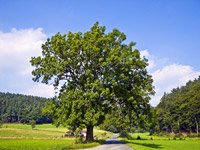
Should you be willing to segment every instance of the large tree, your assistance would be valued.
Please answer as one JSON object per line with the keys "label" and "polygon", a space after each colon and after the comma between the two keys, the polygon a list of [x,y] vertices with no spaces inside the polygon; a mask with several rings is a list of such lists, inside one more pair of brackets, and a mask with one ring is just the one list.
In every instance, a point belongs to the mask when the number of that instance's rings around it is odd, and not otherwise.
{"label": "large tree", "polygon": [[101,123],[105,119],[104,115],[114,109],[121,109],[124,113],[128,113],[130,117],[133,111],[138,115],[146,112],[149,107],[149,95],[153,94],[152,83],[153,82],[151,77],[146,70],[148,64],[146,59],[141,57],[139,51],[136,49],[132,49],[135,43],[125,44],[126,35],[115,28],[109,33],[105,33],[105,27],[95,23],[88,32],[83,33],[79,32],[75,33],[69,32],[67,34],[63,34],[58,33],[46,41],[42,46],[42,56],[36,57],[32,57],[31,62],[35,68],[32,73],[34,77],[33,81],[40,81],[45,84],[52,83],[56,88],[61,86],[58,98],[51,103],[48,110],[54,117],[55,124],[66,124],[75,128],[80,127],[86,127],[87,131],[86,140],[89,141],[93,140],[93,127]]}

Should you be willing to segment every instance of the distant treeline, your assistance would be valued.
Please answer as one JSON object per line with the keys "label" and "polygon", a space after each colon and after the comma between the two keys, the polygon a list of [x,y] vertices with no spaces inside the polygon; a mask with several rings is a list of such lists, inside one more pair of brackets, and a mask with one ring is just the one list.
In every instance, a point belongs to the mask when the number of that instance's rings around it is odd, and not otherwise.
{"label": "distant treeline", "polygon": [[157,107],[155,109],[155,119],[154,130],[158,132],[162,131],[169,132],[176,132],[174,133],[183,132],[194,132],[198,133],[199,131],[200,119],[200,76],[199,78],[194,80],[195,81],[190,81],[184,86],[172,90],[171,93],[165,93],[161,99],[161,101]]}
{"label": "distant treeline", "polygon": [[[152,121],[149,125],[152,132],[176,132],[174,133],[183,132],[190,132],[190,133],[194,132],[198,133],[200,129],[200,86],[200,77],[192,81],[187,82],[186,85],[179,88],[174,89],[169,93],[165,93],[161,99],[161,101],[156,108],[152,108],[152,112],[154,112],[153,116]],[[42,109],[45,105],[48,100],[49,99],[32,96],[27,96],[19,94],[3,93],[0,92],[0,121],[7,122],[13,122],[28,123],[32,120],[34,120],[38,123],[52,123],[52,117],[47,115],[42,114]],[[121,129],[123,124],[126,126],[129,126],[129,122],[124,119],[120,123],[120,116],[116,117],[112,115],[111,119],[115,119],[109,123],[110,118],[105,122],[104,122],[103,126],[116,129]]]}
{"label": "distant treeline", "polygon": [[38,123],[48,123],[52,122],[52,118],[51,117],[47,115],[43,115],[41,111],[45,104],[48,99],[44,98],[37,97],[33,96],[28,96],[20,94],[18,94],[4,93],[0,92],[0,121],[5,122],[11,123],[13,122],[28,123],[32,120],[35,120],[37,124]]}

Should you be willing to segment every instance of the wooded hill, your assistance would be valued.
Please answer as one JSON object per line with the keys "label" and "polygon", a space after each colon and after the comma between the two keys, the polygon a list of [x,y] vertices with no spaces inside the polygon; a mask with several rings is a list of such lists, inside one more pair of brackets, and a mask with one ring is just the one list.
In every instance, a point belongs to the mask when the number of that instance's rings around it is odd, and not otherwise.
{"label": "wooded hill", "polygon": [[35,120],[37,124],[38,123],[47,123],[52,122],[52,118],[50,116],[44,115],[42,114],[41,110],[45,105],[45,104],[48,99],[39,97],[22,95],[23,94],[18,94],[4,93],[0,92],[0,121],[7,122],[15,122],[28,123],[32,120]]}
{"label": "wooded hill", "polygon": [[187,82],[186,85],[179,88],[173,89],[170,93],[166,94],[166,92],[161,99],[161,101],[157,107],[156,108],[156,114],[157,129],[155,129],[159,132],[160,131],[173,132],[177,133],[178,132],[194,132],[198,133],[199,129],[200,119],[200,76],[199,78],[192,81]]}

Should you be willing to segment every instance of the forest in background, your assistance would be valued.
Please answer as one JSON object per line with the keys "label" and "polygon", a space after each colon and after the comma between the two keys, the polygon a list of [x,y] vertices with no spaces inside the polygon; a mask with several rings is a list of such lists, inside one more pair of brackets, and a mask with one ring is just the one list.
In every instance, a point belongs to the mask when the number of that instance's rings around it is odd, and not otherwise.
{"label": "forest in background", "polygon": [[[157,107],[151,109],[154,114],[153,116],[152,122],[145,125],[146,128],[151,130],[153,133],[158,132],[156,133],[163,132],[172,132],[177,133],[181,132],[194,133],[194,132],[199,133],[200,115],[200,77],[192,81],[187,82],[185,86],[179,87],[174,89],[169,93],[165,93],[161,99],[161,100]],[[32,120],[36,120],[36,123],[52,123],[52,117],[47,115],[42,114],[42,109],[46,103],[49,99],[39,97],[22,95],[23,94],[18,94],[4,93],[0,92],[0,121],[5,122],[11,123],[12,122],[28,123]],[[122,127],[130,126],[129,125],[130,122],[117,115],[112,117],[108,115],[107,118],[113,118],[105,120],[101,126],[106,130],[117,131],[122,130]]]}
{"label": "forest in background", "polygon": [[167,132],[172,132],[176,133],[183,132],[192,133],[190,132],[195,132],[198,134],[199,130],[200,118],[200,75],[199,78],[198,78],[193,81],[191,81],[187,82],[185,86],[179,87],[174,89],[169,93],[164,93],[163,97],[162,97],[160,102],[156,108],[155,107],[155,111],[154,130],[158,132],[162,131]]}
{"label": "forest in background", "polygon": [[18,94],[4,93],[0,92],[0,121],[10,123],[16,122],[23,123],[28,123],[33,120],[37,123],[39,124],[42,123],[50,123],[52,122],[52,118],[50,116],[42,114],[42,108],[45,106],[46,102],[49,99],[33,96],[28,96],[20,94]]}

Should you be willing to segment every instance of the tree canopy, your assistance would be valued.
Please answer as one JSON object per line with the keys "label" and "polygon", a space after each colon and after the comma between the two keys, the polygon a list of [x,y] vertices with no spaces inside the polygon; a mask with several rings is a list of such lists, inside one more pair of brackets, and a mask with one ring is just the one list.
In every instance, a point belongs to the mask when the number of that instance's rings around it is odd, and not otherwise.
{"label": "tree canopy", "polygon": [[49,113],[53,115],[54,121],[57,125],[62,124],[66,124],[75,128],[82,127],[87,127],[86,141],[93,140],[93,127],[101,123],[105,119],[105,115],[112,110],[120,109],[131,117],[133,111],[139,118],[139,115],[147,113],[149,108],[149,95],[153,94],[152,78],[148,73],[146,69],[148,64],[146,58],[141,58],[139,50],[133,49],[134,43],[125,44],[126,35],[118,30],[114,29],[108,33],[105,32],[105,26],[101,26],[97,23],[95,23],[90,30],[84,33],[78,32],[74,33],[70,32],[63,34],[58,33],[48,39],[42,46],[42,56],[31,58],[31,63],[35,68],[32,73],[34,77],[33,80],[48,84],[52,82],[55,88],[60,87],[59,96],[50,103],[46,110]]}

